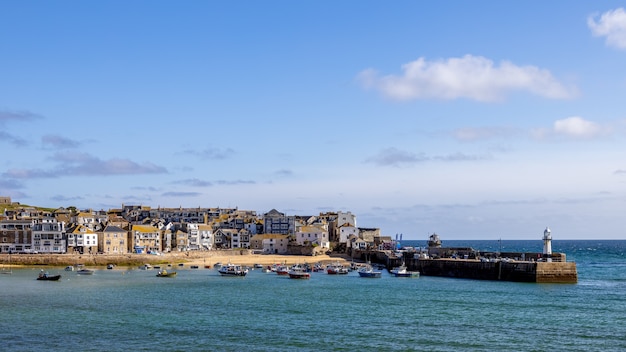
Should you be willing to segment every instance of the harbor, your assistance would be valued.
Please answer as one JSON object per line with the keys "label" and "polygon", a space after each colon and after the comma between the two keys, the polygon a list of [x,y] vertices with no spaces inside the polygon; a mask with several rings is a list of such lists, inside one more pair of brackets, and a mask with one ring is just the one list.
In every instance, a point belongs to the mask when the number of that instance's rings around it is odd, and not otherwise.
{"label": "harbor", "polygon": [[[2,295],[0,306],[6,318],[0,322],[0,334],[5,340],[4,351],[46,350],[51,352],[72,350],[91,351],[181,351],[211,350],[216,351],[325,351],[329,350],[390,351],[414,351],[424,349],[442,351],[475,350],[548,350],[556,346],[569,351],[621,350],[625,348],[622,325],[612,323],[624,319],[625,274],[623,270],[626,241],[559,241],[557,247],[578,263],[579,284],[529,284],[521,282],[459,279],[422,274],[418,279],[392,277],[387,270],[382,270],[382,277],[373,279],[361,278],[355,271],[345,275],[331,275],[315,271],[308,280],[297,280],[256,269],[243,278],[221,276],[216,269],[192,269],[188,265],[166,269],[179,272],[176,278],[156,278],[157,269],[146,270],[117,267],[111,271],[101,267],[92,275],[80,275],[49,267],[50,275],[62,274],[60,281],[44,282],[35,280],[40,267],[14,268],[13,275],[1,275]],[[501,241],[510,252],[520,252],[536,247],[536,240],[511,241]],[[473,241],[445,240],[444,245],[459,247],[487,248],[492,241]],[[58,316],[73,322],[75,328],[58,330]],[[551,323],[547,329],[537,328],[537,317]],[[425,241],[404,241],[413,247]]]}
{"label": "harbor", "polygon": [[565,253],[552,252],[552,240],[550,228],[546,228],[542,239],[543,243],[543,252],[502,252],[482,251],[469,247],[443,247],[440,237],[436,234],[430,235],[426,248],[408,248],[390,251],[363,252],[355,254],[358,258],[373,257],[373,261],[383,264],[389,269],[405,264],[408,270],[416,271],[425,276],[435,276],[468,279],[545,283],[576,283],[578,279],[577,267],[575,262],[568,262]]}

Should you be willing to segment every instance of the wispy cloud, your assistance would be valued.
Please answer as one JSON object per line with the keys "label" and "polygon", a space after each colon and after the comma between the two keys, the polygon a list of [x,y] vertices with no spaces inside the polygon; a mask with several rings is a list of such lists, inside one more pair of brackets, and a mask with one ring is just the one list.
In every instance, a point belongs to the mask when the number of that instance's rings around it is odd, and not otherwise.
{"label": "wispy cloud", "polygon": [[213,185],[211,182],[194,178],[192,179],[188,179],[176,181],[172,182],[175,184],[180,184],[195,187],[209,187]]}
{"label": "wispy cloud", "polygon": [[514,91],[526,91],[539,96],[552,99],[564,99],[573,97],[575,93],[574,89],[569,89],[555,79],[548,70],[532,66],[519,66],[507,61],[503,61],[497,66],[492,60],[479,56],[466,55],[459,58],[450,58],[446,60],[428,61],[423,57],[402,66],[403,74],[381,76],[373,69],[363,70],[358,76],[364,87],[377,90],[387,97],[398,100],[431,99],[438,99],[449,100],[463,98],[484,102],[488,102],[502,100],[507,93]]}
{"label": "wispy cloud", "polygon": [[397,148],[392,147],[381,150],[377,155],[370,157],[365,160],[366,163],[372,163],[379,166],[391,166],[396,167],[407,166],[430,161],[456,162],[463,161],[474,161],[491,159],[491,157],[487,155],[472,155],[459,152],[445,155],[428,156],[423,153],[414,153],[397,149]]}
{"label": "wispy cloud", "polygon": [[14,169],[8,170],[2,175],[6,177],[19,179],[40,178],[53,178],[63,176],[101,176],[122,175],[145,174],[156,174],[167,173],[167,170],[163,167],[148,163],[141,164],[127,159],[116,158],[105,160],[95,157],[86,153],[69,153],[57,153],[52,158],[53,161],[59,163],[57,167],[49,170],[39,169]]}
{"label": "wispy cloud", "polygon": [[28,144],[28,142],[24,139],[8,133],[3,131],[0,131],[0,141],[8,142],[9,143],[19,147],[20,146],[24,146]]}
{"label": "wispy cloud", "polygon": [[14,111],[0,110],[0,125],[2,125],[6,122],[13,121],[30,121],[42,118],[38,115],[27,111]]}
{"label": "wispy cloud", "polygon": [[610,134],[612,130],[609,126],[605,126],[582,118],[577,116],[571,116],[560,120],[556,120],[551,128],[539,128],[531,131],[531,136],[537,139],[560,138],[583,140],[593,139],[606,136]]}
{"label": "wispy cloud", "polygon": [[404,165],[410,165],[422,162],[429,160],[423,153],[417,154],[391,147],[381,150],[377,155],[370,157],[365,161],[368,163],[372,163],[381,166],[393,166],[398,167]]}
{"label": "wispy cloud", "polygon": [[69,197],[62,195],[57,195],[50,198],[50,199],[56,202],[68,202],[82,200],[85,198],[78,196],[73,197]]}
{"label": "wispy cloud", "polygon": [[80,142],[75,141],[61,136],[55,135],[46,135],[42,136],[41,140],[44,145],[47,146],[58,149],[63,149],[76,148],[80,146]]}
{"label": "wispy cloud", "polygon": [[622,175],[626,174],[626,169],[619,169],[613,172],[615,173],[612,174],[618,175]]}
{"label": "wispy cloud", "polygon": [[293,175],[293,171],[292,170],[284,169],[280,169],[275,172],[275,175],[280,176],[291,176]]}
{"label": "wispy cloud", "polygon": [[465,127],[463,128],[459,128],[452,131],[452,136],[456,139],[463,142],[472,142],[481,140],[485,140],[497,138],[509,137],[519,132],[512,128],[502,127]]}
{"label": "wispy cloud", "polygon": [[202,159],[213,160],[221,160],[229,158],[233,156],[236,152],[231,148],[226,148],[224,149],[210,147],[202,150],[198,150],[188,149],[183,151],[182,153],[192,155],[198,157]]}
{"label": "wispy cloud", "polygon": [[214,182],[221,185],[235,185],[252,184],[256,184],[256,182],[255,181],[247,180],[234,180],[230,181],[224,180],[219,180]]}
{"label": "wispy cloud", "polygon": [[159,191],[159,189],[155,187],[137,186],[131,187],[132,190],[143,190],[148,191],[155,192]]}
{"label": "wispy cloud", "polygon": [[602,14],[596,22],[597,13],[588,17],[587,23],[593,35],[599,37],[606,37],[605,42],[607,46],[619,49],[626,49],[626,11],[622,8],[616,8],[618,9],[608,11]]}
{"label": "wispy cloud", "polygon": [[162,194],[162,196],[167,197],[196,197],[202,195],[202,193],[196,192],[166,192]]}

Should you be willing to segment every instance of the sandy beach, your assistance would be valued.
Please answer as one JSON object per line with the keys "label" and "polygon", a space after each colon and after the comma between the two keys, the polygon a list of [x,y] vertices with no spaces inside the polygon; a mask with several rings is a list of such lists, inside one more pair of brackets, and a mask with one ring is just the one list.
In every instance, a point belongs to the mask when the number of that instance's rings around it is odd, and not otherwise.
{"label": "sandy beach", "polygon": [[0,262],[5,267],[11,266],[15,267],[36,265],[59,266],[82,264],[88,267],[99,267],[111,264],[122,266],[133,266],[145,264],[175,264],[196,265],[200,267],[213,266],[217,263],[230,263],[248,266],[256,264],[266,265],[277,264],[307,264],[320,263],[325,264],[338,262],[343,263],[352,261],[349,256],[339,254],[310,256],[297,255],[255,254],[247,250],[220,250],[216,251],[188,252],[175,252],[158,255],[138,254],[129,254],[109,255],[105,254],[91,255],[67,254],[32,254],[12,255],[10,262],[7,255],[0,255]]}

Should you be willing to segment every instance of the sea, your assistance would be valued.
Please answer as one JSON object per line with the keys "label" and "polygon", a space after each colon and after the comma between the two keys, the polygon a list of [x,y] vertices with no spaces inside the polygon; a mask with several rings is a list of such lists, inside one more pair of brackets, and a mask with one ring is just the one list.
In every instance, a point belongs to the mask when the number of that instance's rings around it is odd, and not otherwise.
{"label": "sea", "polygon": [[[575,284],[543,284],[472,280],[437,277],[395,278],[384,272],[381,278],[360,278],[355,271],[345,276],[313,272],[310,280],[295,280],[254,269],[245,277],[221,277],[215,269],[196,269],[174,266],[178,274],[176,278],[156,278],[156,271],[134,268],[98,269],[94,275],[83,276],[57,268],[46,268],[50,273],[63,275],[60,281],[36,281],[40,267],[13,269],[12,275],[0,275],[0,351],[626,351],[626,240],[553,240],[553,251],[565,253],[568,261],[576,261],[579,281]],[[472,248],[483,251],[542,251],[542,241],[450,241],[444,241],[444,246]],[[402,241],[403,246],[425,246],[425,241]]]}

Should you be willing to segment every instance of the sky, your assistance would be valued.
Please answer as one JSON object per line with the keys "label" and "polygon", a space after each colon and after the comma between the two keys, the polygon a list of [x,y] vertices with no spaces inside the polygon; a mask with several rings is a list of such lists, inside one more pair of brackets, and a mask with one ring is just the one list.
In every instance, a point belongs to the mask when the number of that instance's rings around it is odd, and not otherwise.
{"label": "sky", "polygon": [[0,10],[0,194],[23,204],[54,208],[74,206],[83,209],[106,210],[130,204],[157,207],[232,207],[264,213],[276,209],[289,215],[314,215],[332,210],[355,213],[358,227],[378,227],[383,235],[403,234],[403,239],[426,240],[433,232],[445,239],[541,239],[545,227],[551,228],[553,239],[626,239],[626,10],[620,1],[392,1],[110,1],[1,1]]}

